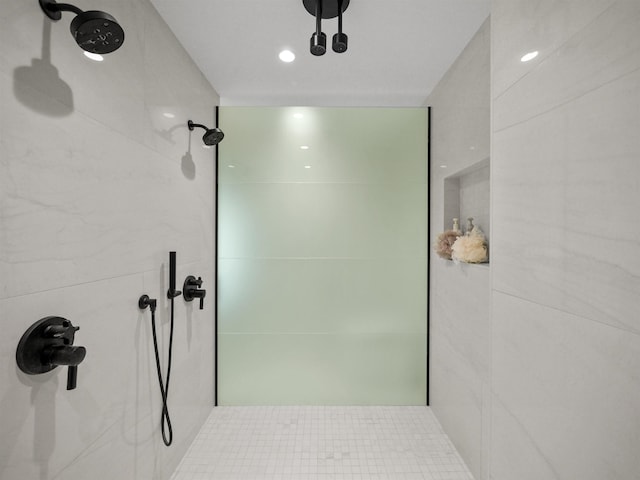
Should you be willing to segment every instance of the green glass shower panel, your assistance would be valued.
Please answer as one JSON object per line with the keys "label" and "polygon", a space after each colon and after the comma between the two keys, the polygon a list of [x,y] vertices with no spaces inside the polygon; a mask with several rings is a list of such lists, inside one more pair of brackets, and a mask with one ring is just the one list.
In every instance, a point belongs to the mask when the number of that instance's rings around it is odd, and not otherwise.
{"label": "green glass shower panel", "polygon": [[218,398],[221,405],[307,404],[378,405],[393,404],[424,405],[426,397],[426,301],[427,209],[426,109],[394,108],[221,107],[220,124],[226,136],[219,148],[218,179]]}

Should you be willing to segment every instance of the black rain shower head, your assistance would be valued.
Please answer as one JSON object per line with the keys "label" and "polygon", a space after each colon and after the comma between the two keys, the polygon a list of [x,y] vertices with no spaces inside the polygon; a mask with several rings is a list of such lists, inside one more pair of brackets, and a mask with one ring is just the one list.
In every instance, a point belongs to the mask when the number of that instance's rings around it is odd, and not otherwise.
{"label": "black rain shower head", "polygon": [[195,127],[203,128],[205,130],[205,134],[203,135],[202,139],[205,145],[212,146],[217,145],[224,137],[224,133],[218,128],[209,129],[205,126],[201,124],[195,124],[192,120],[188,120],[188,127],[190,131],[193,131]]}
{"label": "black rain shower head", "polygon": [[97,11],[83,11],[76,7],[70,4],[58,3],[54,0],[39,0],[40,5],[45,14],[54,21],[60,20],[62,11],[68,11],[74,12],[77,16],[73,19],[70,25],[71,34],[82,49],[88,52],[98,54],[105,54],[110,53],[118,49],[124,43],[124,31],[115,18],[105,12]]}

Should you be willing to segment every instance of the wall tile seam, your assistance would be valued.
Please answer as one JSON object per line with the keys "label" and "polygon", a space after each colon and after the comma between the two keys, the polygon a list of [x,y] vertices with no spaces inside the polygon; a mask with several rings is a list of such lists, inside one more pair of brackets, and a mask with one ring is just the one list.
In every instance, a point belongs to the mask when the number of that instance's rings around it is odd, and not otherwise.
{"label": "wall tile seam", "polygon": [[53,292],[95,284],[106,282],[119,279],[133,279],[140,276],[140,280],[143,280],[143,275],[150,272],[152,273],[156,271],[149,271],[147,272],[138,272],[126,273],[109,277],[102,278],[98,278],[83,282],[68,284],[64,284],[51,288],[24,293],[0,298],[0,302],[18,299],[25,297],[44,294],[49,292]]}
{"label": "wall tile seam", "polygon": [[[158,149],[151,146],[144,142],[137,136],[119,130],[103,122],[101,118],[91,115],[89,111],[85,111],[74,106],[74,108],[71,115],[78,115],[84,118],[89,119],[98,126],[106,131],[108,135],[114,135],[121,139],[125,139],[130,142],[138,145],[146,150],[153,152],[163,159],[172,162],[177,162],[176,158],[171,156],[166,153],[166,149]],[[21,88],[32,91],[37,95],[46,95],[46,93],[29,85],[25,85]],[[9,84],[13,84],[13,77],[0,70],[0,74],[7,76]],[[65,105],[54,98],[49,97],[49,100],[61,105]],[[145,102],[142,107],[146,111],[147,103]],[[188,132],[187,127],[185,121],[185,131]],[[29,110],[27,106],[24,110]],[[211,106],[214,110],[215,105]],[[114,140],[117,142],[120,140]]]}
{"label": "wall tile seam", "polygon": [[524,125],[530,121],[546,115],[573,103],[589,95],[609,86],[614,83],[617,82],[626,77],[635,75],[640,71],[640,67],[625,73],[617,77],[599,85],[582,93],[557,104],[550,108],[517,122],[504,126],[492,131],[493,134],[502,133],[512,128]]}
{"label": "wall tile seam", "polygon": [[[615,2],[612,2],[609,6],[602,11],[587,24],[582,28],[576,31],[574,34],[567,38],[553,50],[548,52],[548,54],[540,58],[535,68],[532,68],[516,79],[512,83],[505,87],[501,93],[497,94],[492,93],[492,103],[497,100],[505,94],[518,83],[540,67],[546,60],[559,51],[565,48],[567,44],[574,40],[573,39],[587,30],[593,30],[593,25],[604,15],[615,6]],[[494,68],[490,68],[492,76],[494,72]],[[492,81],[490,85],[494,85]]]}
{"label": "wall tile seam", "polygon": [[[598,320],[594,318],[583,316],[567,310],[550,305],[533,301],[518,295],[496,288],[492,287],[492,293],[497,293],[531,304],[535,305],[567,315],[580,320],[585,320],[604,327],[609,327],[609,328],[627,333],[640,337],[640,332]],[[493,298],[491,301],[491,305],[493,305]]]}
{"label": "wall tile seam", "polygon": [[[151,275],[158,274],[158,269],[146,270],[124,273],[123,274],[94,279],[83,282],[61,285],[51,288],[41,290],[37,290],[25,293],[0,298],[0,302],[6,301],[10,301],[34,295],[40,295],[50,292],[54,292],[68,289],[75,288],[112,281],[120,279],[134,279],[138,276],[143,282],[146,275]],[[201,261],[193,261],[179,265],[180,268],[198,267],[209,262],[203,260]],[[206,266],[205,269],[213,272],[215,264]],[[160,267],[168,262],[159,262]]]}

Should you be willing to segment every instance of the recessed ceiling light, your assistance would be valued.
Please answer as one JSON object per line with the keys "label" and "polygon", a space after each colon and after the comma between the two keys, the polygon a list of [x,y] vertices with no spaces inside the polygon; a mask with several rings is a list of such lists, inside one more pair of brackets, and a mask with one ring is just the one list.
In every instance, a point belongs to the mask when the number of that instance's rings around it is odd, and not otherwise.
{"label": "recessed ceiling light", "polygon": [[537,51],[533,51],[531,52],[530,52],[521,57],[521,62],[527,62],[533,59],[537,56],[539,52]]}
{"label": "recessed ceiling light", "polygon": [[104,59],[102,55],[93,53],[91,52],[85,51],[83,52],[86,57],[94,61],[100,62]]}
{"label": "recessed ceiling light", "polygon": [[170,119],[175,118],[175,115],[169,112],[165,112],[164,111],[163,116]]}
{"label": "recessed ceiling light", "polygon": [[310,147],[306,145],[302,145],[301,147],[300,145],[300,149],[304,150],[308,150]]}
{"label": "recessed ceiling light", "polygon": [[228,165],[228,168],[235,168],[235,165]]}
{"label": "recessed ceiling light", "polygon": [[447,165],[440,165],[440,168],[447,168]]}
{"label": "recessed ceiling light", "polygon": [[305,165],[304,169],[305,168],[306,169],[310,169],[311,167],[311,165]]}
{"label": "recessed ceiling light", "polygon": [[284,50],[279,53],[279,57],[282,62],[288,63],[293,62],[295,59],[295,55],[292,51],[288,50]]}

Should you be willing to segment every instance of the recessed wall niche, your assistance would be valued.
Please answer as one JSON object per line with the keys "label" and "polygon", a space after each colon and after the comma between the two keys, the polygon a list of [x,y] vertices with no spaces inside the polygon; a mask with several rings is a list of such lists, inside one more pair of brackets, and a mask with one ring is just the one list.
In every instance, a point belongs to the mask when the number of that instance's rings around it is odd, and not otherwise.
{"label": "recessed wall niche", "polygon": [[461,231],[466,232],[467,218],[473,217],[473,224],[479,227],[485,235],[489,244],[490,237],[490,159],[487,158],[444,178],[444,221],[443,230],[452,229],[452,218],[459,218]]}

